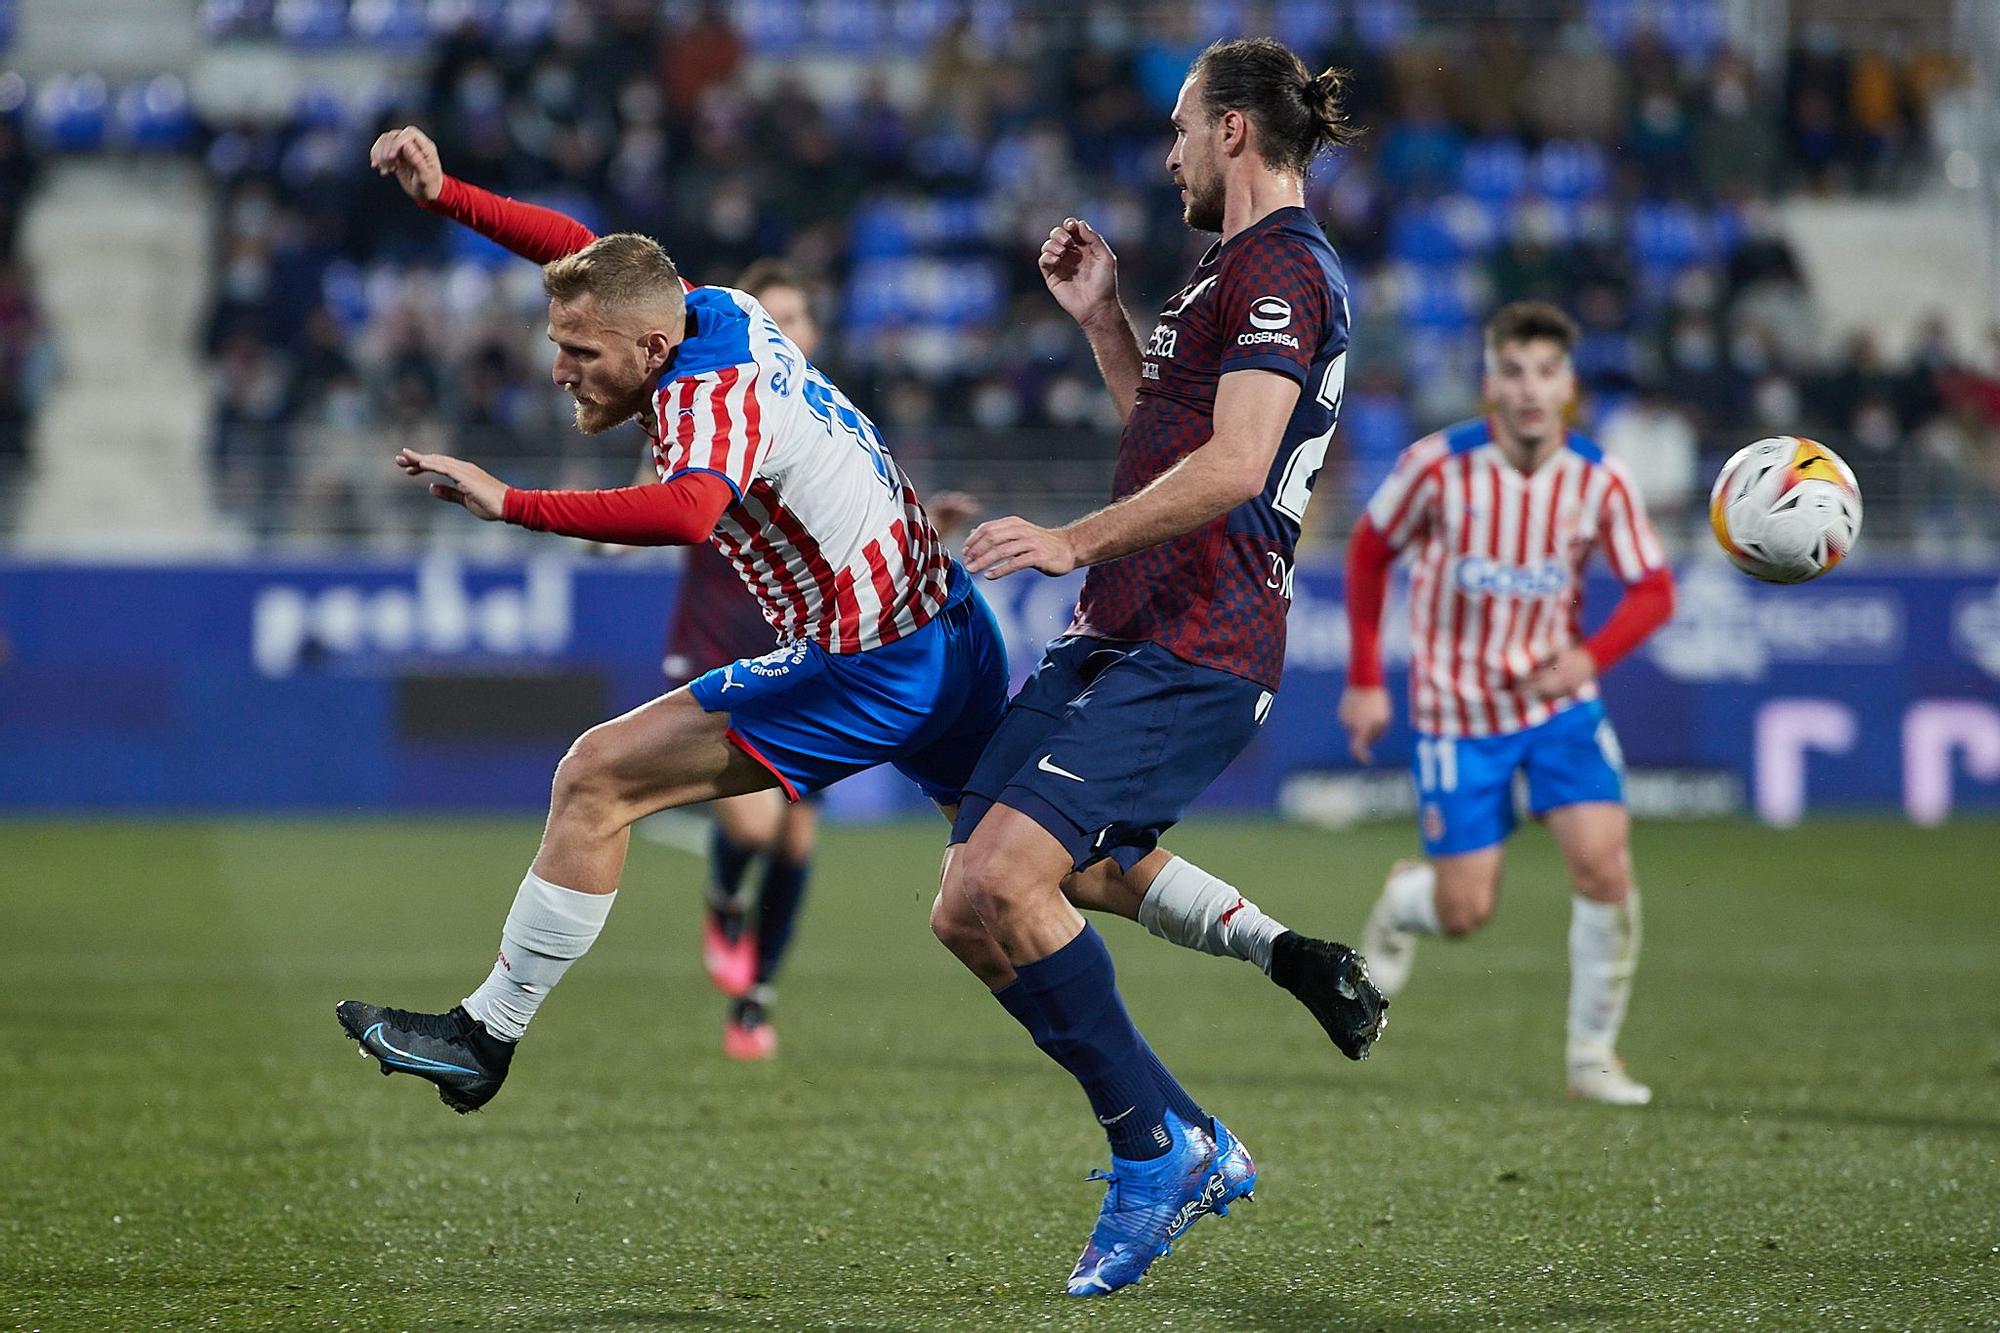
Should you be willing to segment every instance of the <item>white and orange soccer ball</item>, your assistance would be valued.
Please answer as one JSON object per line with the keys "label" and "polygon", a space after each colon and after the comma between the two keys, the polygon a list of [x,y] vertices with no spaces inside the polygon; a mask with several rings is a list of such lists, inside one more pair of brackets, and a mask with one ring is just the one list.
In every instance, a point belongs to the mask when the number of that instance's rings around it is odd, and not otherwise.
{"label": "white and orange soccer ball", "polygon": [[1739,568],[1756,578],[1772,583],[1797,583],[1814,579],[1832,569],[1853,549],[1862,523],[1862,500],[1852,471],[1834,452],[1816,441],[1785,435],[1759,441],[1733,455],[1722,468],[1712,488],[1709,511],[1714,534],[1722,549]]}

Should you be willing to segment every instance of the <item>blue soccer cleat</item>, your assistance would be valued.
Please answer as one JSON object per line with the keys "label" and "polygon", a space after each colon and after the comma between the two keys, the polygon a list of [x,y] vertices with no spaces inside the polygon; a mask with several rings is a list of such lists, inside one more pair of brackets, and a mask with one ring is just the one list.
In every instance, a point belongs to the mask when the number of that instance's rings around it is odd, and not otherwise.
{"label": "blue soccer cleat", "polygon": [[[1113,1156],[1111,1173],[1093,1172],[1090,1178],[1108,1181],[1109,1189],[1090,1238],[1067,1283],[1068,1295],[1083,1297],[1104,1295],[1139,1281],[1154,1261],[1170,1252],[1171,1243],[1196,1220],[1236,1196],[1219,1160],[1216,1142],[1205,1129],[1189,1125],[1169,1110],[1164,1119],[1175,1146],[1159,1159],[1132,1161]],[[1254,1169],[1246,1152],[1232,1139],[1248,1184],[1254,1186]]]}
{"label": "blue soccer cleat", "polygon": [[1257,1170],[1250,1153],[1219,1119],[1212,1119],[1216,1149],[1216,1170],[1224,1181],[1224,1190],[1212,1209],[1219,1216],[1227,1216],[1229,1204],[1240,1198],[1253,1201],[1257,1180]]}

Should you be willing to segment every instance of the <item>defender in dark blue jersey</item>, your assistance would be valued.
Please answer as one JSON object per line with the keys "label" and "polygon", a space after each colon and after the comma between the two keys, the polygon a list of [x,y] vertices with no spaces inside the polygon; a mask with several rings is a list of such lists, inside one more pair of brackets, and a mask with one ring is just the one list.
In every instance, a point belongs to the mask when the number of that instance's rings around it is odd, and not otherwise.
{"label": "defender in dark blue jersey", "polygon": [[[1090,567],[1073,625],[1052,644],[979,762],[959,810],[934,921],[946,942],[985,939],[996,948],[982,959],[969,944],[953,946],[1042,1047],[1081,1082],[1112,1144],[1114,1184],[1068,1286],[1073,1295],[1096,1295],[1134,1282],[1187,1224],[1247,1193],[1256,1180],[1248,1154],[1169,1075],[1127,1017],[1103,943],[1063,897],[1130,913],[1131,902],[1092,900],[1091,892],[1138,895],[1138,917],[1161,935],[1214,953],[1245,904],[1233,889],[1157,848],[1160,835],[1258,732],[1279,683],[1294,542],[1338,412],[1348,328],[1347,294],[1336,256],[1302,205],[1305,170],[1318,150],[1346,141],[1336,72],[1314,76],[1279,42],[1263,39],[1215,44],[1195,61],[1173,112],[1176,135],[1166,166],[1183,192],[1189,226],[1222,234],[1142,345],[1118,299],[1115,258],[1101,237],[1076,218],[1053,231],[1040,260],[1048,288],[1084,329],[1125,423],[1110,506],[1055,530],[1013,516],[980,526],[965,545],[967,568],[993,579],[1026,568],[1053,575]],[[1336,959],[1349,1001],[1369,1016],[1360,1051],[1379,1033],[1380,1003],[1357,956],[1339,945]],[[1107,860],[1122,873],[1092,873]]]}

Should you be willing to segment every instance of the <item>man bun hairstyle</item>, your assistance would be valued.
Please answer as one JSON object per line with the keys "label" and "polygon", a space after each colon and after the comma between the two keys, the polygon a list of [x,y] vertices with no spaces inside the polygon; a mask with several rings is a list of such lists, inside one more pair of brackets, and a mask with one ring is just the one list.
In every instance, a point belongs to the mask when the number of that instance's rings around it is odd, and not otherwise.
{"label": "man bun hairstyle", "polygon": [[594,298],[603,313],[642,315],[665,326],[674,326],[686,316],[680,272],[656,240],[636,233],[616,233],[598,237],[582,249],[543,266],[544,293],[552,300],[567,305],[587,296]]}
{"label": "man bun hairstyle", "polygon": [[1269,167],[1303,174],[1320,150],[1342,147],[1356,139],[1358,131],[1347,119],[1343,105],[1347,82],[1346,72],[1329,68],[1314,76],[1287,46],[1267,37],[1215,42],[1195,60],[1190,73],[1203,78],[1202,105],[1211,122],[1232,108],[1242,113],[1256,126],[1259,152]]}
{"label": "man bun hairstyle", "polygon": [[1483,332],[1486,351],[1494,352],[1511,343],[1545,339],[1557,343],[1566,355],[1572,353],[1579,338],[1579,327],[1569,315],[1554,305],[1544,301],[1524,300],[1502,306],[1488,321]]}

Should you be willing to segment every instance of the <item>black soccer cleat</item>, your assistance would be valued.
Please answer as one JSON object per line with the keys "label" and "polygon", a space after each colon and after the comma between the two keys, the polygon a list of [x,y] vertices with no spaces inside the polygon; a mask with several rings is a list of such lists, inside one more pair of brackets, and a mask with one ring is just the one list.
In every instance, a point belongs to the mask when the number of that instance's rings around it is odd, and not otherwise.
{"label": "black soccer cleat", "polygon": [[1364,958],[1346,946],[1287,931],[1273,941],[1271,979],[1296,997],[1316,1019],[1339,1050],[1351,1060],[1364,1060],[1385,1028],[1389,1000],[1371,983]]}
{"label": "black soccer cleat", "polygon": [[360,1044],[362,1056],[376,1058],[385,1076],[397,1072],[411,1073],[437,1085],[442,1102],[461,1114],[478,1110],[498,1092],[508,1071],[515,1044],[492,1036],[460,1006],[441,1014],[419,1013],[348,1000],[337,1005],[336,1014],[346,1033]]}

